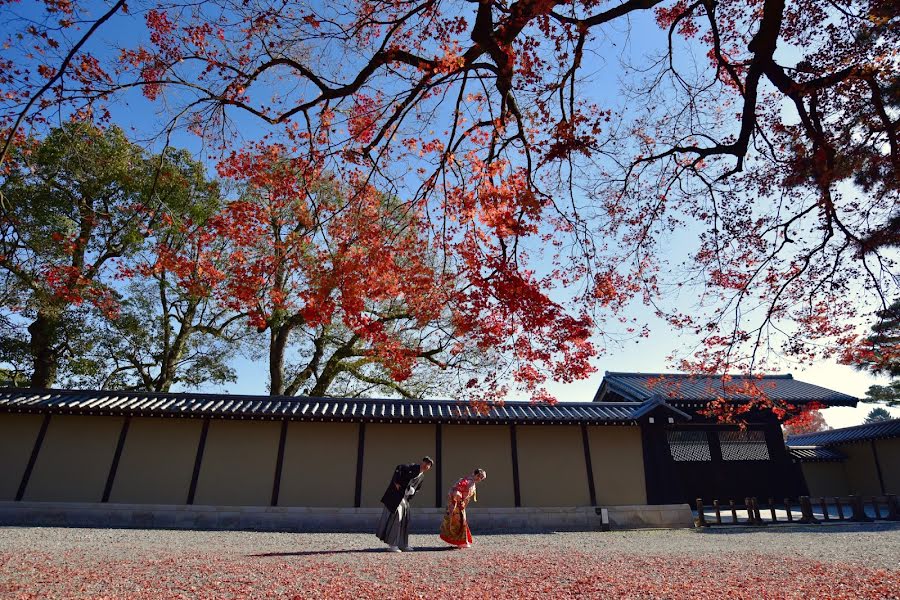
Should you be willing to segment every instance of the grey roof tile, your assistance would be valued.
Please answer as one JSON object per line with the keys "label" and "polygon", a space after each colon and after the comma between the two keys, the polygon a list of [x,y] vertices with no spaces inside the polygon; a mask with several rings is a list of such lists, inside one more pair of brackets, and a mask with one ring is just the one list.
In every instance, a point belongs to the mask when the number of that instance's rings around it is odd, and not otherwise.
{"label": "grey roof tile", "polygon": [[139,416],[286,419],[316,421],[333,420],[376,422],[473,423],[511,423],[520,424],[539,423],[574,424],[631,423],[642,417],[651,409],[663,408],[680,419],[688,416],[657,398],[644,403],[626,402],[606,402],[601,404],[588,402],[567,402],[554,405],[511,402],[491,407],[487,413],[480,412],[467,403],[444,400],[408,400],[394,399],[243,396],[219,394],[128,392],[61,390],[37,391],[24,389],[0,389],[0,412],[21,412],[63,414],[106,414]]}
{"label": "grey roof tile", "polygon": [[819,446],[794,446],[788,448],[789,454],[794,458],[802,462],[837,462],[846,459],[846,456],[842,453],[830,448]]}
{"label": "grey roof tile", "polygon": [[[760,392],[772,399],[795,403],[817,402],[830,406],[855,406],[859,399],[833,390],[794,379],[791,374],[773,375],[759,377],[738,375],[731,375],[727,385],[720,375],[707,375],[607,372],[593,401],[604,402],[607,397],[619,398],[629,401],[641,402],[658,395],[670,402],[707,402],[720,397],[733,401],[745,401],[753,397],[753,393]],[[749,386],[748,393],[741,389],[744,385]]]}
{"label": "grey roof tile", "polygon": [[879,439],[900,438],[900,419],[887,420],[874,423],[793,436],[788,437],[787,442],[788,447],[801,446],[827,446],[846,443],[861,442]]}

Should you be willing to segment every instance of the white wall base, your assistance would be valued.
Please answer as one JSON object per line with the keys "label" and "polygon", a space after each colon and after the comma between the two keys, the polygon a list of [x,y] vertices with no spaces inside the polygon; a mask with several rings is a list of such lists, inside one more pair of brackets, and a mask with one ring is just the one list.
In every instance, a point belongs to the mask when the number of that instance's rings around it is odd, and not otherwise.
{"label": "white wall base", "polygon": [[[4,501],[0,503],[0,525],[38,526],[103,527],[294,531],[298,532],[327,531],[365,532],[374,530],[382,508],[326,508],[230,506],[165,505],[96,503],[19,502]],[[482,508],[475,504],[467,512],[471,528],[479,532],[582,531],[614,529],[693,527],[692,514],[688,505],[645,505],[594,507],[550,507]],[[443,509],[417,507],[413,504],[411,530],[416,533],[437,532],[443,515]]]}

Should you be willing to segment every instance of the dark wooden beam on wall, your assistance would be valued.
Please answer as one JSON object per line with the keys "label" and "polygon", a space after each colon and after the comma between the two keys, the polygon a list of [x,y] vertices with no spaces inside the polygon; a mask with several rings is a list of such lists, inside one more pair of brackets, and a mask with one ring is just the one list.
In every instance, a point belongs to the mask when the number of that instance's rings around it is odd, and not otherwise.
{"label": "dark wooden beam on wall", "polygon": [[365,430],[365,422],[359,423],[357,456],[355,486],[354,505],[357,508],[361,506],[362,486],[362,481],[364,462]]}
{"label": "dark wooden beam on wall", "polygon": [[720,430],[714,427],[707,427],[706,432],[707,439],[712,465],[721,465],[724,461],[720,441],[719,432]]}
{"label": "dark wooden beam on wall", "polygon": [[47,431],[51,416],[46,413],[42,422],[28,461],[15,497],[15,501],[21,501],[23,498]]}
{"label": "dark wooden beam on wall", "polygon": [[130,424],[131,417],[125,417],[122,426],[113,458],[108,475],[101,501],[105,503],[109,501],[110,496],[126,439]]}
{"label": "dark wooden beam on wall", "polygon": [[583,424],[582,423],[581,427],[587,477],[589,495],[591,506],[597,506],[597,501],[595,483],[590,448],[588,426]]}
{"label": "dark wooden beam on wall", "polygon": [[442,465],[442,424],[436,424],[435,437],[436,443],[434,459],[435,459],[435,475],[436,483],[435,508],[441,508],[443,503]]}
{"label": "dark wooden beam on wall", "polygon": [[643,464],[644,468],[646,500],[647,504],[656,504],[660,503],[659,498],[660,494],[658,490],[659,484],[659,478],[657,466],[657,450],[654,438],[655,431],[646,423],[640,424],[642,446]]}
{"label": "dark wooden beam on wall", "polygon": [[283,420],[281,427],[277,455],[270,506],[277,506],[279,497],[283,466],[287,432],[288,426],[288,420]]}
{"label": "dark wooden beam on wall", "polygon": [[879,458],[876,447],[876,440],[871,440],[870,443],[874,461],[878,477],[881,493],[882,495],[886,494],[886,488],[884,482],[884,480]]}
{"label": "dark wooden beam on wall", "polygon": [[203,422],[199,441],[191,480],[188,494],[187,503],[189,505],[193,504],[202,463],[203,456],[209,428],[210,424],[210,419],[206,417]]}
{"label": "dark wooden beam on wall", "polygon": [[512,463],[514,500],[514,504],[517,508],[521,506],[520,481],[518,459],[517,438],[516,425],[510,425],[510,436]]}

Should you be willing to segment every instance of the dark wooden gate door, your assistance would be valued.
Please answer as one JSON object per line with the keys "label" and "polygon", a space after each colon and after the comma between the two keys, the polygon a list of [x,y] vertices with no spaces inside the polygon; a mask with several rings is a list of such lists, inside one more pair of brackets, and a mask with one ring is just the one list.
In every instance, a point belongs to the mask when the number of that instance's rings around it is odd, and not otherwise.
{"label": "dark wooden gate door", "polygon": [[[648,484],[648,503],[686,502],[692,505],[698,497],[708,503],[715,499],[726,502],[731,498],[740,505],[746,497],[756,497],[760,499],[794,497],[805,493],[805,483],[786,451],[778,427],[769,425],[741,430],[712,425],[668,427],[658,433],[657,439],[656,476],[663,480],[652,486]],[[671,475],[665,475],[664,470],[670,470]]]}

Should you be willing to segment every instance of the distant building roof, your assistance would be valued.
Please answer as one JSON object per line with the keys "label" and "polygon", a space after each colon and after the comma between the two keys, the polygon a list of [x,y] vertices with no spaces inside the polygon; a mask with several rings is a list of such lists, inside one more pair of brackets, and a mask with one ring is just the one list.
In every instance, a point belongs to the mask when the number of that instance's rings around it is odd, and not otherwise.
{"label": "distant building roof", "polygon": [[732,375],[726,388],[720,375],[706,375],[607,372],[594,398],[594,402],[619,401],[641,402],[655,396],[659,396],[676,405],[684,403],[703,403],[722,397],[730,401],[745,401],[751,398],[750,394],[741,392],[740,388],[745,385],[753,386],[772,399],[798,404],[818,402],[828,406],[857,406],[857,398],[826,388],[796,380],[791,374],[771,375],[761,377]]}
{"label": "distant building roof", "polygon": [[788,437],[787,442],[788,447],[811,445],[824,446],[900,437],[900,418],[886,421],[882,421],[850,427],[793,436]]}
{"label": "distant building roof", "polygon": [[466,424],[471,423],[522,424],[630,424],[659,411],[676,420],[688,420],[690,416],[658,398],[639,403],[625,402],[599,404],[591,402],[563,402],[552,405],[523,402],[507,402],[501,406],[494,406],[484,415],[465,402],[437,400],[283,397],[217,394],[60,390],[33,390],[8,388],[0,390],[0,413],[21,413],[177,417],[206,417],[230,419],[418,423]]}
{"label": "distant building roof", "polygon": [[820,446],[793,446],[788,448],[789,453],[791,457],[802,462],[838,462],[847,458],[844,454],[834,449]]}

